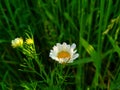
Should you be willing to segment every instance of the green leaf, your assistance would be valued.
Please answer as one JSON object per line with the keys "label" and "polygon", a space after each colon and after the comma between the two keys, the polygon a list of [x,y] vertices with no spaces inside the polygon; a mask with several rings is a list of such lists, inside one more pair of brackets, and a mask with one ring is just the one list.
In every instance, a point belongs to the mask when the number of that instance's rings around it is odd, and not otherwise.
{"label": "green leaf", "polygon": [[1,43],[5,43],[10,41],[6,40],[1,39],[0,42]]}
{"label": "green leaf", "polygon": [[76,60],[72,63],[68,64],[69,65],[76,65],[83,64],[91,62],[93,62],[93,59],[91,58],[84,58],[82,59]]}
{"label": "green leaf", "polygon": [[81,37],[80,40],[80,41],[82,45],[85,49],[90,55],[91,57],[95,57],[97,54],[97,53],[92,45],[89,44],[86,40]]}
{"label": "green leaf", "polygon": [[117,52],[119,55],[120,57],[120,47],[116,44],[114,39],[109,35],[107,35],[109,40],[113,47],[116,53]]}

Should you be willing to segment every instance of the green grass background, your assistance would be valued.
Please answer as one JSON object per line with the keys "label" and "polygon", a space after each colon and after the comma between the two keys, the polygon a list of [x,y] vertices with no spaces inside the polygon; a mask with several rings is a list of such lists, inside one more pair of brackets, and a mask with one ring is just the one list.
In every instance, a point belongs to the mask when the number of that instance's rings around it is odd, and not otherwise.
{"label": "green grass background", "polygon": [[[120,4],[120,0],[0,0],[0,90],[120,90],[120,10],[119,6]],[[27,67],[20,66],[24,63],[24,55],[16,49],[11,48],[11,40],[17,37],[25,37],[26,30],[30,30],[34,38],[36,51],[40,60],[36,61],[28,62],[33,64],[33,66]],[[50,49],[57,43],[65,42],[69,44],[76,43],[78,52],[81,56],[71,64],[69,64],[64,67],[51,59],[49,56]]]}

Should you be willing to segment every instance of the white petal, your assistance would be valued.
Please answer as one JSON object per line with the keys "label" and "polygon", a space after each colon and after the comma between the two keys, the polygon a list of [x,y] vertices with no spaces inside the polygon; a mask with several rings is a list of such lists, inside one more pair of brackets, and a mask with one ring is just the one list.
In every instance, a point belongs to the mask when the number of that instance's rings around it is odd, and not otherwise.
{"label": "white petal", "polygon": [[68,52],[70,52],[70,45],[67,45],[66,50]]}
{"label": "white petal", "polygon": [[79,54],[78,53],[72,56],[74,57],[70,58],[73,60],[79,57]]}
{"label": "white petal", "polygon": [[59,63],[63,63],[63,59],[59,59],[58,61]]}
{"label": "white petal", "polygon": [[59,43],[56,44],[57,47],[61,47],[61,44]]}
{"label": "white petal", "polygon": [[62,45],[59,43],[57,43],[56,46],[58,48],[58,52],[60,52],[62,49]]}
{"label": "white petal", "polygon": [[57,52],[59,51],[57,46],[54,46],[53,48],[54,52],[58,53]]}
{"label": "white petal", "polygon": [[71,63],[75,60],[69,60],[68,63]]}
{"label": "white petal", "polygon": [[50,52],[49,57],[56,57],[56,56],[54,52]]}
{"label": "white petal", "polygon": [[73,53],[74,54],[78,51],[76,50],[74,50]]}
{"label": "white petal", "polygon": [[75,59],[79,57],[79,54],[77,54],[73,55],[73,56],[69,61],[68,63],[72,63]]}
{"label": "white petal", "polygon": [[67,47],[67,44],[64,42],[62,45],[62,50],[64,50],[65,51]]}
{"label": "white petal", "polygon": [[64,41],[62,45],[66,46],[67,45]]}
{"label": "white petal", "polygon": [[57,60],[57,55],[56,57],[55,53],[50,52],[49,57],[50,57],[55,60]]}
{"label": "white petal", "polygon": [[74,49],[76,48],[76,44],[74,43],[71,45],[71,49],[75,50]]}

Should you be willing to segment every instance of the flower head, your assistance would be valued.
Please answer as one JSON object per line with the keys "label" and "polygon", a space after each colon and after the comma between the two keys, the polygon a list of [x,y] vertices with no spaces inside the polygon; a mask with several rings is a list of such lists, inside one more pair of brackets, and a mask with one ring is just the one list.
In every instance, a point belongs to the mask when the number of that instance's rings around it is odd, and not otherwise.
{"label": "flower head", "polygon": [[21,38],[15,38],[15,39],[11,41],[12,46],[11,44],[11,46],[14,48],[19,47],[23,45],[23,39]]}
{"label": "flower head", "polygon": [[26,39],[26,43],[29,44],[33,44],[33,39],[29,38],[30,39]]}
{"label": "flower head", "polygon": [[60,63],[72,63],[75,59],[79,57],[79,55],[77,52],[76,54],[77,50],[73,50],[76,48],[76,44],[73,43],[72,45],[68,45],[64,42],[63,44],[57,43],[53,48],[53,50],[51,50],[49,56],[53,59],[59,62]]}

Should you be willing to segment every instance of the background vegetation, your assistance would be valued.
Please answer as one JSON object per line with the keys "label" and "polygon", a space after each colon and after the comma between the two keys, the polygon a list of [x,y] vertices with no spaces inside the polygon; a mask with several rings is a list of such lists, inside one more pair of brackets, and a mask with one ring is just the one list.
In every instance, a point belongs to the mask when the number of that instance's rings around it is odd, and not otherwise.
{"label": "background vegetation", "polygon": [[[0,90],[60,90],[120,90],[120,10],[119,6],[120,4],[120,0],[0,0]],[[50,49],[58,42],[60,43],[65,42],[69,44],[76,43],[77,47],[80,57],[71,64],[66,65],[62,65],[52,60],[49,56]],[[26,37],[26,32],[32,34],[34,39],[35,44],[35,49],[39,58],[31,60],[32,61],[27,61],[27,57],[18,50],[11,47],[11,40],[17,37]]]}

